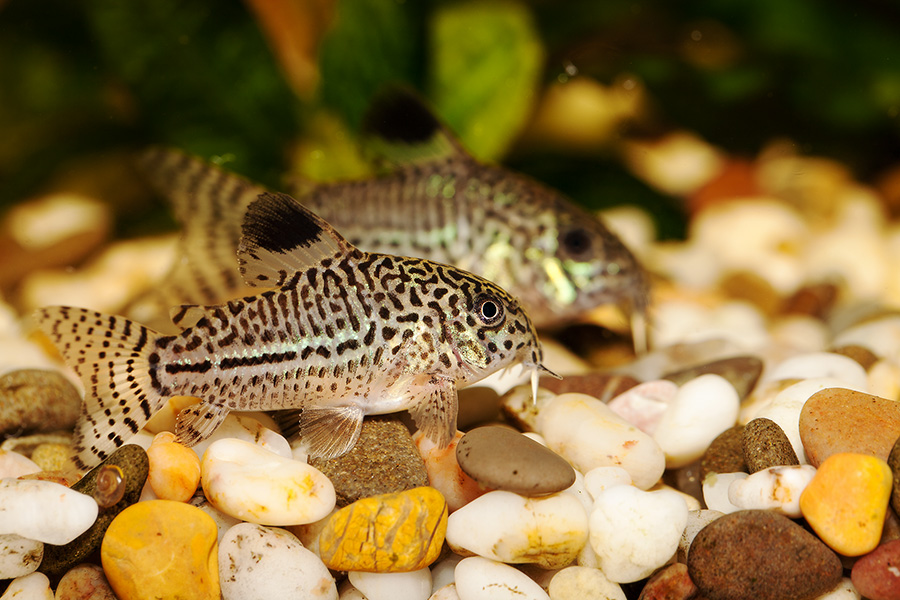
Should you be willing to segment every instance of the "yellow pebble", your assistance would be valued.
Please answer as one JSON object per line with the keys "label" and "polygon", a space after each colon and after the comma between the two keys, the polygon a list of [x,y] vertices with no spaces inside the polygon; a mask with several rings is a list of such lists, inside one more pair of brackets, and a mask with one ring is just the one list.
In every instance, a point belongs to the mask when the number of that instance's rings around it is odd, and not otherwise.
{"label": "yellow pebble", "polygon": [[212,518],[201,510],[191,505],[165,500],[153,500],[136,503],[122,511],[112,522],[106,532],[101,547],[102,566],[111,586],[119,600],[149,600],[157,598],[177,598],[181,600],[220,600],[220,592],[217,555],[217,527]]}
{"label": "yellow pebble", "polygon": [[838,553],[848,556],[858,556],[868,553],[876,547],[880,539],[892,488],[892,474],[886,462],[874,456],[854,453],[839,453],[831,456],[820,465],[815,475],[800,497],[800,508],[804,517],[822,541]]}
{"label": "yellow pebble", "polygon": [[71,460],[73,452],[71,447],[67,445],[58,443],[43,443],[36,447],[31,456],[31,460],[40,466],[43,471],[53,471],[69,469],[74,466]]}
{"label": "yellow pebble", "polygon": [[448,511],[445,499],[435,488],[420,487],[410,490],[361,499],[341,509],[330,516],[319,537],[319,554],[326,566],[335,570],[374,572],[406,572],[425,568],[437,559],[445,537]]}
{"label": "yellow pebble", "polygon": [[153,441],[147,452],[149,463],[149,471],[148,480],[156,496],[161,499],[183,502],[190,500],[199,485],[201,473],[200,459],[193,450],[175,441],[175,435],[169,432],[161,432],[155,436]]}

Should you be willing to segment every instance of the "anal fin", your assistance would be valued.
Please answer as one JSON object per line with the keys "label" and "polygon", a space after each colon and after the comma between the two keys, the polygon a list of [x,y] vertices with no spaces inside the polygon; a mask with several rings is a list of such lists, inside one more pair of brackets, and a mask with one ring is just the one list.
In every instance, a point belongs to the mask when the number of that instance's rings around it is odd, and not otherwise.
{"label": "anal fin", "polygon": [[430,380],[424,397],[413,407],[409,411],[418,428],[441,448],[447,447],[457,431],[457,418],[458,406],[456,385],[454,380],[440,375],[433,375]]}
{"label": "anal fin", "polygon": [[339,457],[351,450],[358,439],[361,431],[364,414],[363,409],[357,405],[320,407],[316,406],[304,407],[301,412],[299,425],[301,440],[310,455],[327,459]]}
{"label": "anal fin", "polygon": [[177,441],[189,447],[196,445],[209,437],[221,424],[230,412],[227,408],[209,404],[203,401],[199,404],[190,406],[180,411],[176,419],[176,431]]}

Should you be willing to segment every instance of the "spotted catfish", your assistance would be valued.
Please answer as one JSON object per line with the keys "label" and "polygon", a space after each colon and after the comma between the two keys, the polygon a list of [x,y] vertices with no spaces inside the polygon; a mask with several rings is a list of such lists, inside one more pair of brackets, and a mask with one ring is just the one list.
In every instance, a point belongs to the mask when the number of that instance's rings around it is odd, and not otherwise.
{"label": "spotted catfish", "polygon": [[172,317],[182,332],[165,336],[124,318],[71,307],[50,307],[38,311],[39,323],[83,381],[86,389],[85,407],[76,427],[78,461],[87,466],[100,461],[142,427],[173,395],[197,396],[202,402],[184,409],[176,419],[176,436],[190,446],[208,437],[232,410],[300,409],[299,431],[311,454],[330,458],[345,453],[356,443],[364,415],[409,410],[421,431],[443,447],[456,432],[457,387],[518,363],[531,370],[534,386],[543,355],[532,323],[517,301],[497,285],[462,270],[426,260],[363,252],[349,243],[326,222],[287,195],[263,193],[247,210],[238,255],[242,277],[247,284],[269,290],[214,306],[184,306]]}
{"label": "spotted catfish", "polygon": [[[632,253],[596,218],[556,192],[531,179],[498,166],[483,164],[472,158],[428,110],[409,93],[396,92],[376,101],[367,118],[368,147],[391,159],[393,170],[382,177],[304,187],[301,200],[363,250],[422,257],[466,269],[493,281],[519,299],[538,328],[568,321],[601,304],[618,302],[642,318],[647,306],[647,277]],[[175,293],[204,302],[218,301],[234,292],[236,266],[233,260],[243,210],[262,188],[177,152],[155,149],[142,156],[143,169],[164,195],[169,196],[184,227],[185,257],[171,278]]]}

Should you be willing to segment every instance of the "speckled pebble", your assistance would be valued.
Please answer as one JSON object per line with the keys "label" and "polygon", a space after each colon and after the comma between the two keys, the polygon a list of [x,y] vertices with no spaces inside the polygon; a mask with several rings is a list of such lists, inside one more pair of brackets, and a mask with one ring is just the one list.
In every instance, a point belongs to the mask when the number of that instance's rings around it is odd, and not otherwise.
{"label": "speckled pebble", "polygon": [[707,509],[689,510],[686,526],[680,539],[676,558],[679,563],[686,563],[690,546],[696,536],[704,527],[725,514],[719,511]]}
{"label": "speckled pebble", "polygon": [[881,545],[868,554],[858,559],[852,567],[851,578],[853,584],[860,594],[869,600],[897,600],[900,596],[900,540],[895,540]]}
{"label": "speckled pebble", "polygon": [[65,444],[53,443],[47,443],[37,446],[31,455],[31,460],[40,466],[42,471],[54,471],[70,469],[74,467],[74,463],[72,462],[73,450],[71,446]]}
{"label": "speckled pebble", "polygon": [[6,590],[0,598],[0,600],[54,600],[54,595],[51,589],[49,580],[44,574],[35,572],[12,580]]}
{"label": "speckled pebble", "polygon": [[750,474],[775,466],[794,465],[800,465],[799,460],[787,436],[777,423],[767,418],[756,418],[747,423],[742,434],[742,447],[744,459]]}
{"label": "speckled pebble", "polygon": [[368,418],[364,420],[360,437],[355,446],[345,455],[331,459],[310,458],[309,464],[322,472],[334,484],[337,507],[346,506],[360,499],[381,494],[397,492],[428,485],[428,477],[424,463],[406,426],[394,414]]}
{"label": "speckled pebble", "polygon": [[28,431],[49,431],[72,428],[80,413],[82,402],[81,397],[75,387],[66,377],[55,371],[31,369],[24,369],[6,373],[0,376],[0,433]]}
{"label": "speckled pebble", "polygon": [[59,582],[56,592],[55,600],[117,600],[101,567],[88,563],[84,563],[77,566],[68,571]]}
{"label": "speckled pebble", "polygon": [[746,472],[748,468],[745,460],[742,444],[744,425],[736,425],[721,433],[712,441],[702,457],[700,463],[700,476],[701,482],[710,473],[721,473]]}
{"label": "speckled pebble", "polygon": [[689,600],[695,597],[699,590],[691,580],[688,571],[687,565],[682,563],[674,563],[659,570],[648,580],[640,594],[639,600]]}
{"label": "speckled pebble", "polygon": [[842,566],[837,556],[814,536],[786,517],[767,511],[738,511],[718,518],[701,530],[692,542],[687,561],[690,576],[704,597],[710,600],[782,600],[789,598],[796,600],[811,599],[830,590],[839,582],[842,576]]}
{"label": "speckled pebble", "polygon": [[527,496],[532,496],[553,493],[564,490],[575,482],[575,471],[562,457],[536,442],[509,428],[497,426],[484,426],[469,431],[458,443],[456,451],[460,468],[481,485],[494,489],[508,491]]}
{"label": "speckled pebble", "polygon": [[15,534],[2,534],[0,538],[0,580],[16,578],[32,573],[37,569],[42,559],[44,544],[39,541],[25,538]]}
{"label": "speckled pebble", "polygon": [[740,399],[746,398],[754,388],[762,372],[763,366],[762,360],[754,356],[747,355],[726,358],[683,369],[675,372],[665,374],[662,378],[672,381],[679,386],[703,374],[716,374],[728,380],[736,390]]}

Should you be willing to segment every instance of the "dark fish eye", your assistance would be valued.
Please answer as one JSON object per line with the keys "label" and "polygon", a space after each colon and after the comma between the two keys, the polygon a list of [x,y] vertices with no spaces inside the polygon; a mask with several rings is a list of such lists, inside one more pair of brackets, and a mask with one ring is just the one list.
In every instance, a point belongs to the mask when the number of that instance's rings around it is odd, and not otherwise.
{"label": "dark fish eye", "polygon": [[490,296],[481,296],[476,302],[474,308],[479,319],[486,325],[491,325],[496,323],[503,317],[503,309],[501,303],[496,299]]}
{"label": "dark fish eye", "polygon": [[588,231],[580,227],[575,227],[563,233],[561,237],[561,243],[564,250],[573,258],[583,258],[591,251],[592,241]]}

